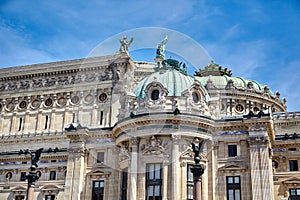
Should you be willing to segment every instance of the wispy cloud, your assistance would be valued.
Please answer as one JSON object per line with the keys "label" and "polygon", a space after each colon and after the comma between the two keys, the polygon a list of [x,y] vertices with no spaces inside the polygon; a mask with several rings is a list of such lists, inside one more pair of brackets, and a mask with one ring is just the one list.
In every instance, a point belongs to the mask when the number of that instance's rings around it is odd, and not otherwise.
{"label": "wispy cloud", "polygon": [[0,21],[0,45],[3,49],[2,48],[0,59],[1,67],[8,67],[14,65],[19,65],[30,64],[38,62],[44,62],[51,61],[52,59],[47,53],[47,52],[32,48],[30,46],[27,42],[25,38],[26,38],[20,29],[19,30],[15,30],[8,26],[2,21]]}

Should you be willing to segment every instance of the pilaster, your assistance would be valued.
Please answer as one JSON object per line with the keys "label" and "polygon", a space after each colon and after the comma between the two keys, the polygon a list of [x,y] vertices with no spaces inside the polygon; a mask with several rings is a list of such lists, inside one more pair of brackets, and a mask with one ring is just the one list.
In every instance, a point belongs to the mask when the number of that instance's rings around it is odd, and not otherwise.
{"label": "pilaster", "polygon": [[85,175],[85,160],[86,156],[85,137],[88,135],[82,130],[78,131],[76,131],[66,132],[66,135],[70,140],[68,152],[69,152],[67,167],[67,173],[65,187],[65,200],[72,200],[83,199],[80,194],[82,194],[84,189]]}
{"label": "pilaster", "polygon": [[180,154],[179,147],[179,142],[181,138],[179,135],[172,135],[171,140],[172,138],[172,164],[171,162],[172,170],[171,187],[172,195],[171,199],[175,200],[179,200],[181,196],[181,173],[179,159]]}
{"label": "pilaster", "polygon": [[130,172],[130,187],[129,196],[131,200],[136,200],[137,198],[137,187],[138,169],[138,147],[139,139],[137,138],[133,138],[130,140],[131,148],[131,155]]}
{"label": "pilaster", "polygon": [[267,132],[267,128],[264,126],[256,126],[250,128],[249,134],[250,158],[251,175],[252,195],[252,199],[255,200],[274,199],[272,187],[273,185],[272,177],[270,176],[272,167],[270,163],[269,156],[269,140]]}

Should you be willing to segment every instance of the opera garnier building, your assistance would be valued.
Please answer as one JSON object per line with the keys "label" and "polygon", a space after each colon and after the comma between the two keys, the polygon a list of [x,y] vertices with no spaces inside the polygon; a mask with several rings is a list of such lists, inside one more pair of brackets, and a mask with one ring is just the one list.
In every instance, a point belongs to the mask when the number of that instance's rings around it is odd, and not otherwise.
{"label": "opera garnier building", "polygon": [[[29,192],[37,200],[185,200],[195,199],[196,185],[192,173],[196,160],[195,154],[198,153],[198,164],[203,170],[197,186],[200,190],[200,200],[293,200],[300,199],[300,174],[299,170],[300,152],[300,112],[286,112],[286,100],[266,86],[254,81],[234,76],[230,70],[212,62],[191,74],[187,73],[189,66],[178,60],[164,58],[164,42],[157,46],[155,62],[138,62],[133,60],[128,52],[129,43],[125,38],[118,53],[111,55],[81,59],[6,68],[0,70],[0,200],[24,200]],[[193,147],[196,143],[198,152]]]}

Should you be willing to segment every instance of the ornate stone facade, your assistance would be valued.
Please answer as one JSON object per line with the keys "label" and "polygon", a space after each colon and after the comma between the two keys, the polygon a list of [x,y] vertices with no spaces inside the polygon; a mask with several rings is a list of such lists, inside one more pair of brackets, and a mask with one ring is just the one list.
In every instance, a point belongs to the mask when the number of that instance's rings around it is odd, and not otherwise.
{"label": "ornate stone facade", "polygon": [[269,89],[255,82],[232,76],[231,72],[212,62],[193,77],[186,74],[186,66],[172,59],[164,60],[163,55],[156,63],[138,62],[133,61],[128,53],[129,43],[115,55],[108,56],[0,69],[0,199],[24,199],[27,185],[25,176],[28,172],[31,158],[23,153],[26,149],[33,150],[44,148],[37,170],[40,177],[35,186],[35,198],[39,200],[46,199],[68,200],[73,199],[91,200],[98,199],[162,199],[167,200],[192,199],[192,185],[190,168],[194,163],[192,146],[192,140],[206,141],[200,154],[200,163],[205,169],[202,179],[202,200],[225,199],[261,200],[270,199],[278,200],[290,198],[297,199],[300,195],[299,164],[300,146],[300,112],[286,112],[285,99],[280,99],[280,92],[271,93]]}

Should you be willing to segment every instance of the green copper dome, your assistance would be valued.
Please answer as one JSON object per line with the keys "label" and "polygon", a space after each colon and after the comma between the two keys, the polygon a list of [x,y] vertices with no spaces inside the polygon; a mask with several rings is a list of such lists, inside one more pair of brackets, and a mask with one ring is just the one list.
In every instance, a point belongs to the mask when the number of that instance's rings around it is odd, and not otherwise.
{"label": "green copper dome", "polygon": [[168,68],[170,69],[161,69],[158,71],[146,77],[142,80],[139,83],[136,87],[135,86],[134,92],[137,98],[144,98],[145,96],[145,89],[149,83],[153,82],[151,81],[156,81],[162,84],[168,91],[168,96],[182,96],[182,92],[190,87],[194,82],[194,78],[188,75],[184,74],[184,73],[172,68]]}

